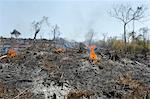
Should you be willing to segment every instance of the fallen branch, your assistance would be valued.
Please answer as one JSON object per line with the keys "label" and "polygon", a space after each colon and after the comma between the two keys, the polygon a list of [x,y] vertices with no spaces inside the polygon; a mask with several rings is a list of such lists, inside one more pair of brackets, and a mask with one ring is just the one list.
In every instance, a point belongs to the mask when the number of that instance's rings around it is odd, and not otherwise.
{"label": "fallen branch", "polygon": [[6,55],[4,55],[0,57],[0,60],[8,56]]}
{"label": "fallen branch", "polygon": [[19,99],[19,96],[23,94],[25,92],[29,90],[31,88],[28,88],[26,89],[21,92],[16,96],[13,98],[11,99]]}

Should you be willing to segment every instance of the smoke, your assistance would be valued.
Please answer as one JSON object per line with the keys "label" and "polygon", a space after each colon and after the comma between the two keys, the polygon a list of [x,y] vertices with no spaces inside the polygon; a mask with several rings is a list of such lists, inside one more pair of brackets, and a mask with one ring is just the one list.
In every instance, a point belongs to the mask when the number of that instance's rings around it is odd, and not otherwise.
{"label": "smoke", "polygon": [[[100,12],[98,8],[99,7],[93,6],[95,5],[91,5],[87,7],[85,8],[87,9],[83,9],[81,6],[81,8],[77,8],[75,14],[76,17],[74,18],[77,18],[79,24],[76,26],[75,27],[74,31],[75,33],[79,33],[79,35],[80,35],[85,39],[83,40],[87,39],[87,36],[91,30],[96,31],[96,26],[98,23],[100,19],[101,15],[100,16]],[[96,34],[93,35],[96,36]]]}

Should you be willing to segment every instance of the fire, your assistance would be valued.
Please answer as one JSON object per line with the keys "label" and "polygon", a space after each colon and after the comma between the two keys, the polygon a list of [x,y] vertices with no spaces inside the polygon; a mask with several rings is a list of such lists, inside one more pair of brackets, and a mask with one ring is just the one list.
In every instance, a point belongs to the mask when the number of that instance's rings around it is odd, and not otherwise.
{"label": "fire", "polygon": [[7,56],[11,58],[16,56],[16,51],[11,48],[11,49],[8,50]]}
{"label": "fire", "polygon": [[90,51],[90,59],[95,60],[97,60],[97,56],[94,51],[94,49],[97,47],[95,45],[91,45],[90,47],[89,45]]}

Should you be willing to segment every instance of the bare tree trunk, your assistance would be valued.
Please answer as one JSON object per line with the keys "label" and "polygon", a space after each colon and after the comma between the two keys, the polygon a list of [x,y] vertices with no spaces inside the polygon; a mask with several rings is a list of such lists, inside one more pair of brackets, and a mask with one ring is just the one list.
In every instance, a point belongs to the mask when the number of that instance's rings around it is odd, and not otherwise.
{"label": "bare tree trunk", "polygon": [[39,33],[40,29],[36,30],[34,37],[34,41],[35,40],[38,33]]}
{"label": "bare tree trunk", "polygon": [[54,41],[55,40],[56,30],[54,28],[53,40]]}
{"label": "bare tree trunk", "polygon": [[124,23],[124,39],[125,47],[124,45],[125,55],[127,52],[127,47],[126,34],[126,25],[128,24]]}
{"label": "bare tree trunk", "polygon": [[34,37],[34,41],[36,39],[37,33],[35,33]]}
{"label": "bare tree trunk", "polygon": [[53,40],[54,48],[56,48],[56,41],[55,40],[56,36],[55,38],[56,33],[56,29],[54,27],[54,31],[52,32],[54,32],[53,36]]}

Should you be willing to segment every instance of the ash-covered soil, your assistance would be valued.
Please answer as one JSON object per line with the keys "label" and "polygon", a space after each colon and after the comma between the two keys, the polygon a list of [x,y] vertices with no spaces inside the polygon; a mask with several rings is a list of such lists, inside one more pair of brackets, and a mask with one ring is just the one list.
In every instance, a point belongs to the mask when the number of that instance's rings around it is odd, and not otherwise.
{"label": "ash-covered soil", "polygon": [[89,60],[89,56],[87,52],[83,53],[79,53],[79,51],[74,49],[67,49],[63,52],[57,53],[55,49],[47,50],[36,50],[26,49],[17,54],[17,57],[10,59],[5,59],[1,60],[0,67],[0,99],[82,99],[81,97],[85,97],[83,99],[150,99],[150,70],[149,63],[150,65],[149,59],[145,60],[138,61],[136,60],[132,60],[128,58],[121,58],[115,61],[108,58],[108,56],[103,52],[99,52],[102,54],[97,54],[100,59],[97,63]]}

